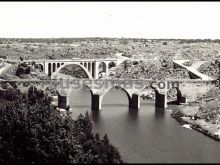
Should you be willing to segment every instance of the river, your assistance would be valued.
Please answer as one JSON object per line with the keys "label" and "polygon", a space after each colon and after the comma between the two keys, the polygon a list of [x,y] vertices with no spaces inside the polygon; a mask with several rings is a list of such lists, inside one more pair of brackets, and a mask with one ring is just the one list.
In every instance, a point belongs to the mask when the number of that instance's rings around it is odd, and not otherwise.
{"label": "river", "polygon": [[93,112],[90,110],[91,102],[91,93],[86,89],[82,89],[80,90],[72,90],[70,100],[70,105],[73,110],[73,116],[76,116],[87,111],[91,113],[94,126],[93,131],[101,134],[102,135],[107,134],[110,140],[119,150],[124,161],[130,163],[207,163],[220,163],[220,143],[194,130],[184,128],[174,119],[170,115],[171,112],[160,109],[155,109],[154,105],[154,101],[141,100],[141,108],[137,111],[128,109],[128,102],[126,94],[119,89],[110,91],[105,96],[102,103],[102,110],[98,112]]}

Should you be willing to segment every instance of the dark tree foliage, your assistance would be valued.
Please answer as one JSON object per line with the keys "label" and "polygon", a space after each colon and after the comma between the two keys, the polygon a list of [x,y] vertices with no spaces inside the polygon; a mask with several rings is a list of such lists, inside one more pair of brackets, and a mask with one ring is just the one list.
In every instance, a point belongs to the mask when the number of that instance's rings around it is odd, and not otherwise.
{"label": "dark tree foliage", "polygon": [[31,70],[30,65],[29,67],[26,63],[23,63],[19,64],[17,69],[16,72],[16,76],[20,76],[25,74],[29,74]]}
{"label": "dark tree foliage", "polygon": [[[92,125],[89,114],[81,115],[74,121],[70,116],[61,116],[59,112],[56,108],[41,100],[45,97],[43,93],[38,91],[34,87],[30,87],[28,94],[28,97],[34,97],[27,101],[24,99],[25,95],[20,93],[16,89],[12,90],[5,95],[0,95],[0,163],[46,163],[92,163],[122,163],[120,155],[117,149],[110,144],[107,134],[102,139],[98,134],[94,135],[92,132]],[[15,91],[17,92],[15,97],[11,97]],[[34,102],[31,100],[35,97]]]}

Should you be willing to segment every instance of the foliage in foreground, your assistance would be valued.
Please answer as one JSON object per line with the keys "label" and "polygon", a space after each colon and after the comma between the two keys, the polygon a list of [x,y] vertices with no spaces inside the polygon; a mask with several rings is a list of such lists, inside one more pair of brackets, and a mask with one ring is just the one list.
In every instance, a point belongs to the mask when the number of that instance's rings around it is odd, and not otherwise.
{"label": "foliage in foreground", "polygon": [[[31,103],[25,100],[23,94],[19,93],[16,93],[16,98],[12,99],[0,98],[0,163],[122,163],[122,161],[118,151],[115,147],[111,145],[106,134],[102,139],[98,134],[94,135],[92,132],[92,124],[88,112],[85,116],[81,115],[74,121],[70,116],[62,117],[56,109],[48,104],[44,103],[40,101],[32,102]],[[9,93],[6,98],[11,98]]]}

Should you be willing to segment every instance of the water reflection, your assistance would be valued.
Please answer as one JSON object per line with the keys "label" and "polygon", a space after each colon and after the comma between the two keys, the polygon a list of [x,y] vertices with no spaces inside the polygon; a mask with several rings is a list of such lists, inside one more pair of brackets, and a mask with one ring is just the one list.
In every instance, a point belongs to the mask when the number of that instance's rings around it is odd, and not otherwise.
{"label": "water reflection", "polygon": [[133,109],[129,108],[128,111],[128,117],[130,122],[136,121],[138,117],[138,114],[139,110],[137,109]]}
{"label": "water reflection", "polygon": [[98,123],[100,119],[100,111],[98,110],[91,110],[91,116],[92,120],[96,123]]}
{"label": "water reflection", "polygon": [[155,107],[155,118],[158,119],[164,118],[165,113],[165,109],[161,108],[159,108]]}

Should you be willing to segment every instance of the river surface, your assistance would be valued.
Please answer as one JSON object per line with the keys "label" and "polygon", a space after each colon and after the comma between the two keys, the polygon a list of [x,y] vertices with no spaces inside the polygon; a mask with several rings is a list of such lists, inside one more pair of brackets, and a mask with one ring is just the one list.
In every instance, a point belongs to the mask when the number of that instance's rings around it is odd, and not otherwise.
{"label": "river surface", "polygon": [[[93,112],[90,110],[91,104],[91,93],[86,89],[79,90],[72,90],[70,100],[70,105],[73,110],[73,116],[76,116],[87,111],[91,114],[94,125],[94,132],[98,132],[102,135],[107,134],[110,140],[118,149],[124,161],[130,163],[206,163],[220,163],[220,143],[194,130],[183,128],[175,119],[171,118],[169,111],[164,111],[161,109],[155,109],[154,105],[154,101],[141,101],[141,108],[137,111],[128,109],[128,100],[126,94],[122,91],[120,89],[116,90],[113,89],[106,94],[102,103],[102,110],[98,112]],[[176,107],[172,107],[173,110]]]}

